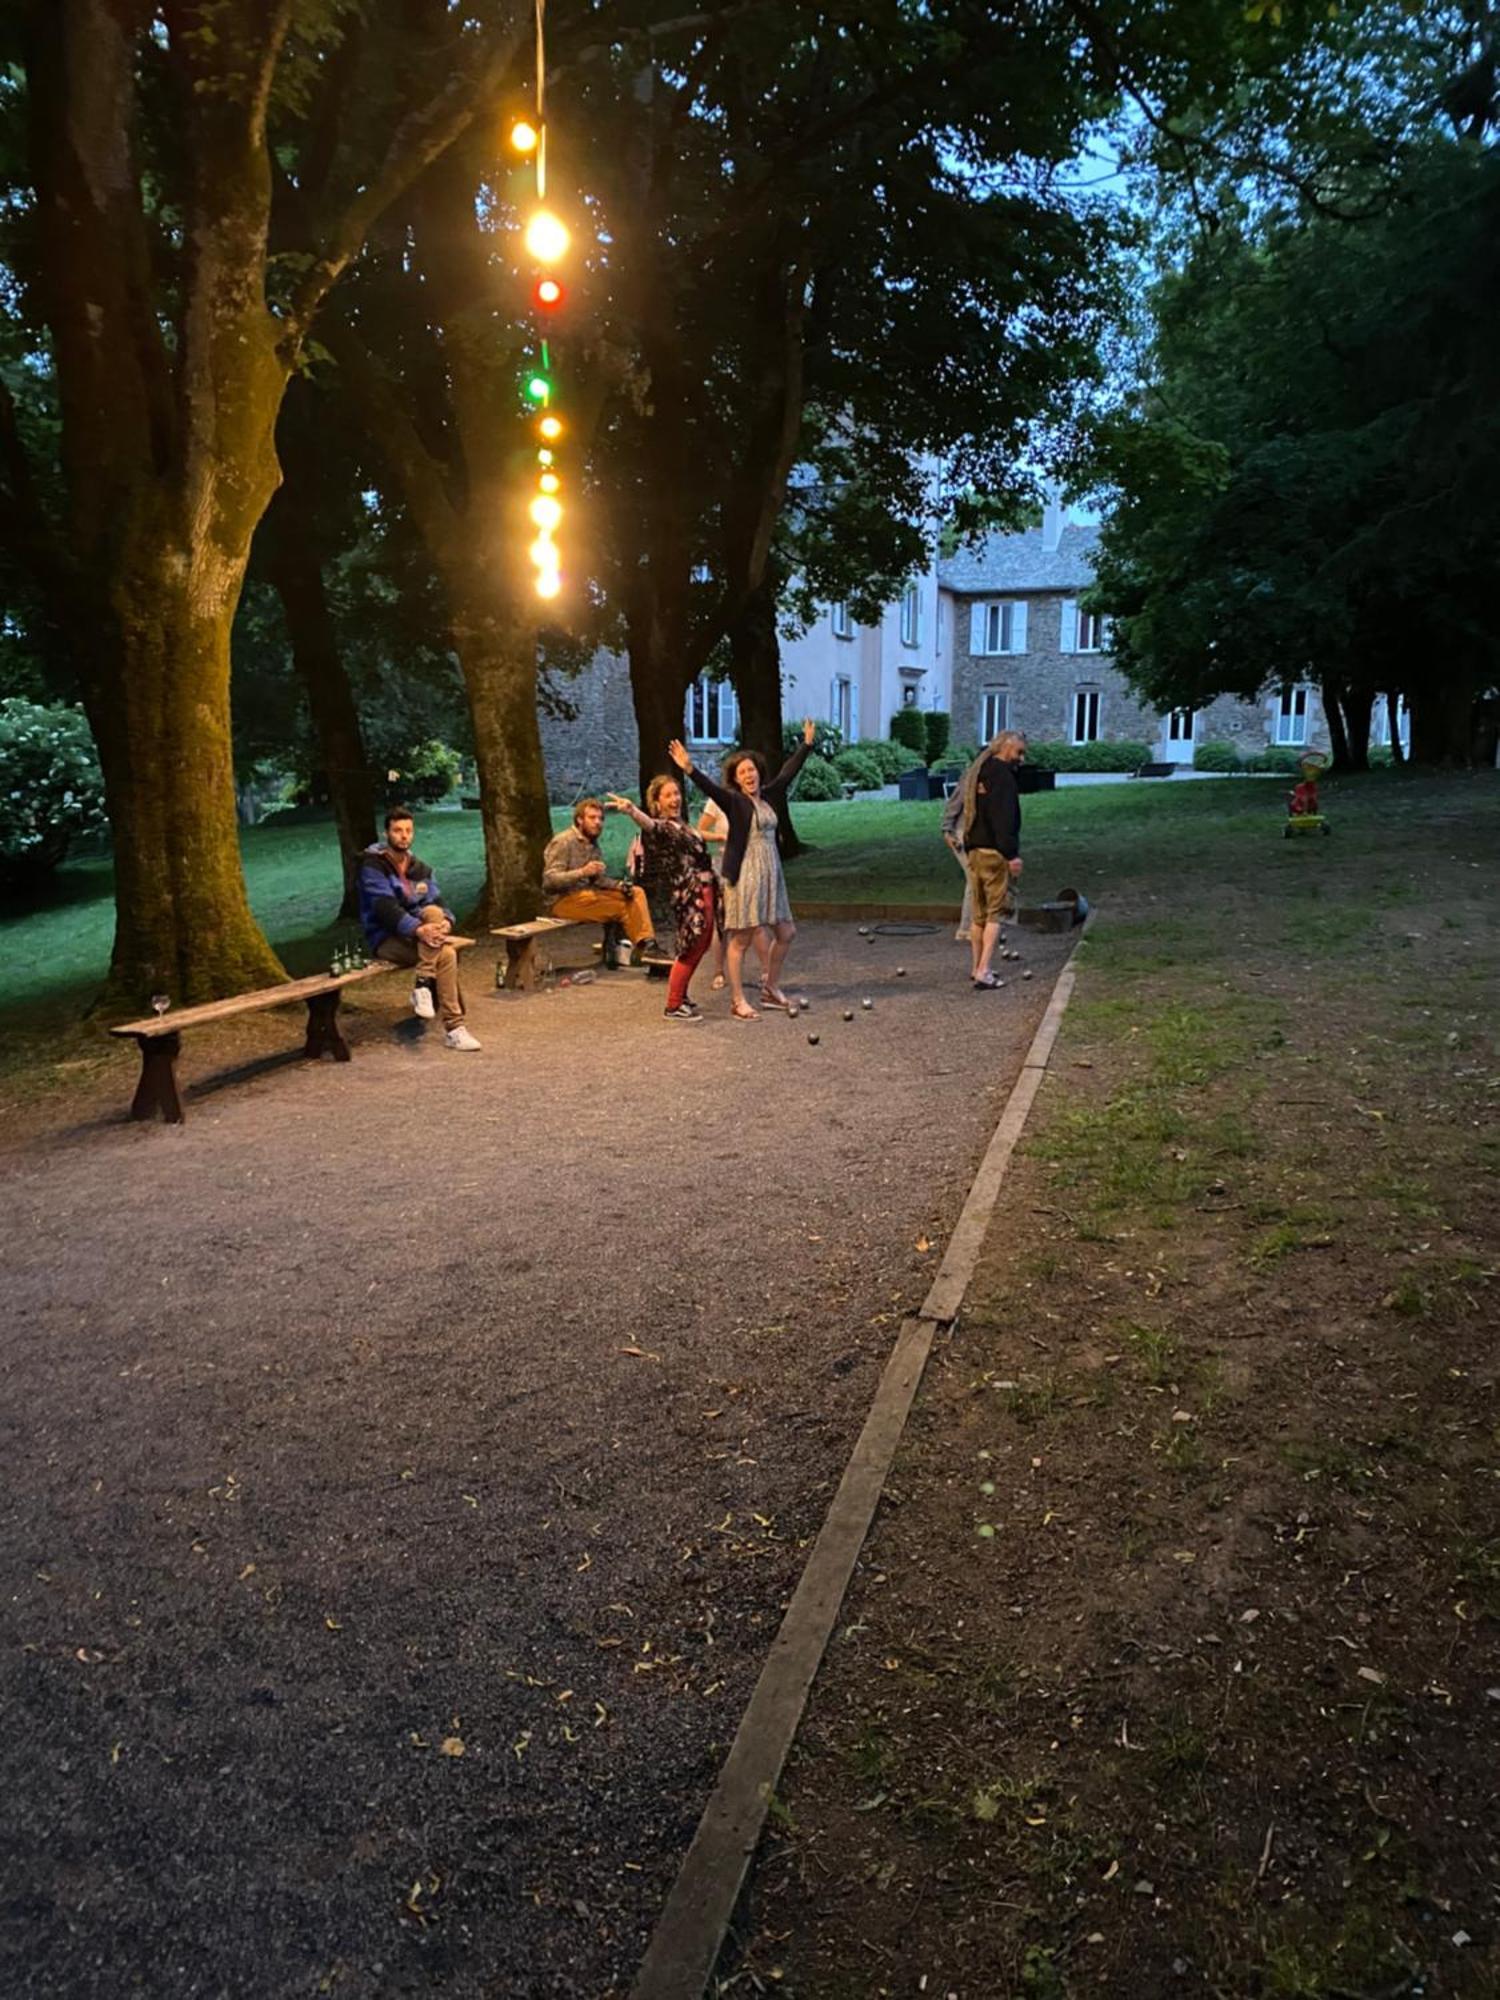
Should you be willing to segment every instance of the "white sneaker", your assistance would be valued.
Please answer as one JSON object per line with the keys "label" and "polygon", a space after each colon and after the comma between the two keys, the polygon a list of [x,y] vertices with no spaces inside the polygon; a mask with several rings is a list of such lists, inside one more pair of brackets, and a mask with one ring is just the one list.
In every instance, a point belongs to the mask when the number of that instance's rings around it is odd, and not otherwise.
{"label": "white sneaker", "polygon": [[412,989],[411,1002],[414,1014],[420,1019],[430,1020],[435,1018],[436,1011],[432,990],[425,984],[415,984]]}
{"label": "white sneaker", "polygon": [[483,1046],[462,1023],[446,1032],[445,1037],[445,1046],[450,1049],[462,1051],[478,1051]]}

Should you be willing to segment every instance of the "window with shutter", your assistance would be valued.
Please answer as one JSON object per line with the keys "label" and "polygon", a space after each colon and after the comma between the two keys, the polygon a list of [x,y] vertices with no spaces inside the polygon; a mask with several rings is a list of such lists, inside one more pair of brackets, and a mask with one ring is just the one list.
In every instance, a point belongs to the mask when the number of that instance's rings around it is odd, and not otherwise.
{"label": "window with shutter", "polygon": [[1097,687],[1079,686],[1074,692],[1072,707],[1072,725],[1071,740],[1075,745],[1098,741],[1100,729],[1100,691]]}

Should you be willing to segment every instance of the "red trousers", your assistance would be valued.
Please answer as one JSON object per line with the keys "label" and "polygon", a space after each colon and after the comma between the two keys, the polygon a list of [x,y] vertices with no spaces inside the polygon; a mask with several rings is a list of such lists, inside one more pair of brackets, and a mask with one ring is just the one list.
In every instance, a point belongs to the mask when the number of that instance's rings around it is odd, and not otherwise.
{"label": "red trousers", "polygon": [[706,921],[704,929],[695,944],[677,957],[670,973],[666,1005],[669,1010],[674,1009],[686,999],[693,974],[712,943],[715,928],[714,919],[715,904],[714,887],[712,883],[701,884],[700,892]]}

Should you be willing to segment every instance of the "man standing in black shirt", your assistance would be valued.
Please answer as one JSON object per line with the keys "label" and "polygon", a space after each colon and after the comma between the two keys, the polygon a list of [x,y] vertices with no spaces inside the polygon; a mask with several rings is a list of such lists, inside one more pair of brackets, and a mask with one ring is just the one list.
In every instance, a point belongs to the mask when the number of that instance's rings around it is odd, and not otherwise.
{"label": "man standing in black shirt", "polygon": [[1025,740],[1017,731],[1003,731],[994,738],[983,757],[977,760],[965,777],[962,837],[972,892],[973,922],[971,930],[972,977],[975,990],[990,990],[1001,984],[991,969],[1012,884],[1023,870],[1019,852],[1021,809],[1016,772],[1025,755]]}

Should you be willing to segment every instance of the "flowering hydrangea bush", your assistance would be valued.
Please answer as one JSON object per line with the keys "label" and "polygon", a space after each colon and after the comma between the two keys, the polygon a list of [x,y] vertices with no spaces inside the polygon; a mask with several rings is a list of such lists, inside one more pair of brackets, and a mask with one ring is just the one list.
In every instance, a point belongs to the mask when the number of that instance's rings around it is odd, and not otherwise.
{"label": "flowering hydrangea bush", "polygon": [[60,864],[74,838],[101,830],[106,824],[102,778],[91,734],[82,710],[64,704],[40,705],[16,696],[0,701],[0,871],[10,880],[50,872]]}

